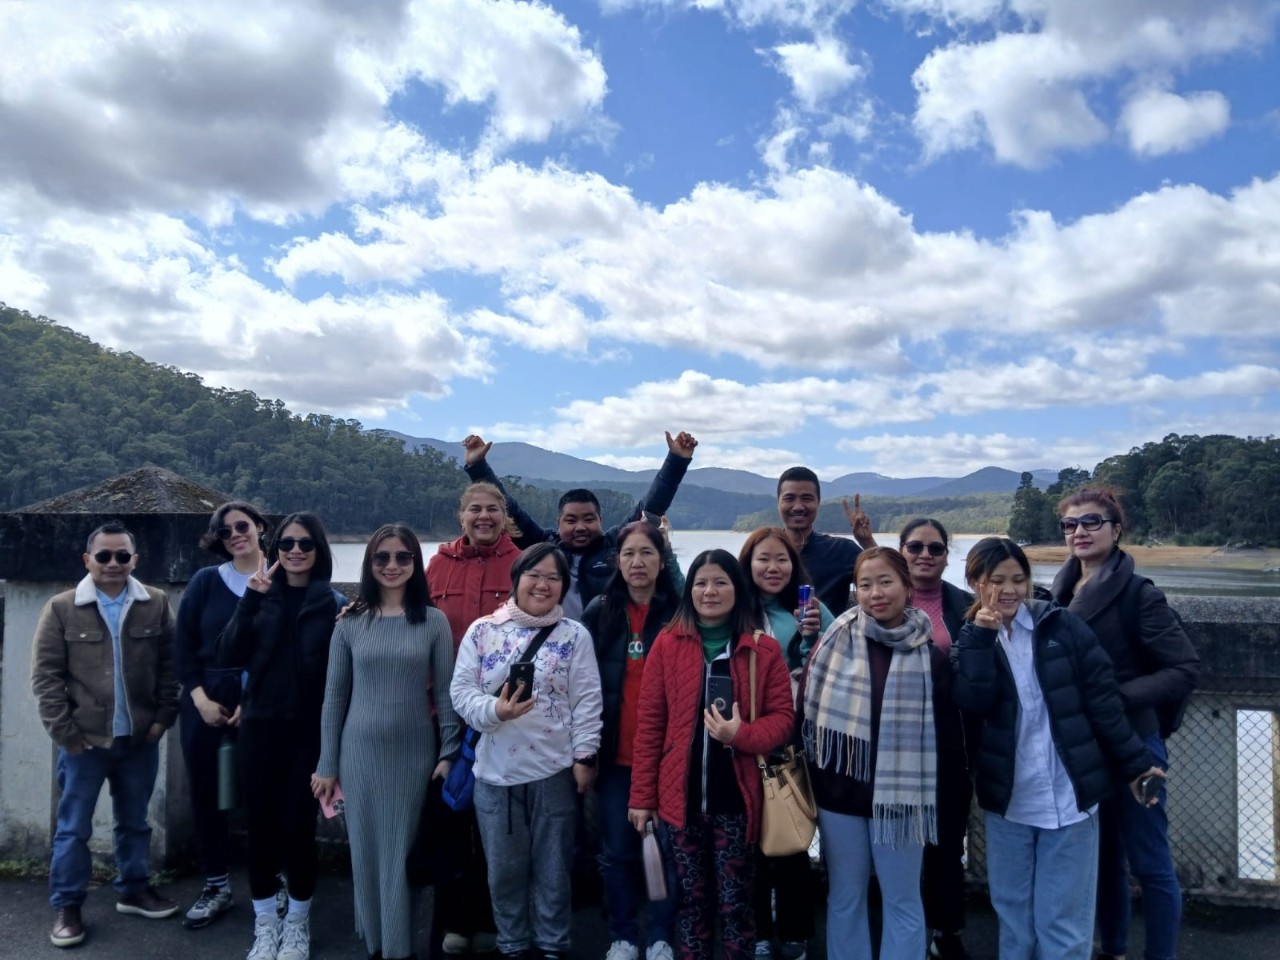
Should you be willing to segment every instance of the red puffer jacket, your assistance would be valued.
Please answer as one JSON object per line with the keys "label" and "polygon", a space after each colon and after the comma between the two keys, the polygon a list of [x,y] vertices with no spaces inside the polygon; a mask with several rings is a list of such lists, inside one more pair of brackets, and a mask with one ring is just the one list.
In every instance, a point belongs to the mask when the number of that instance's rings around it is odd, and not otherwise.
{"label": "red puffer jacket", "polygon": [[455,651],[466,631],[475,620],[492,613],[505,603],[511,591],[510,569],[521,552],[509,535],[503,534],[493,546],[477,546],[467,542],[465,537],[440,545],[427,564],[426,576],[431,602],[445,614],[450,624]]}
{"label": "red puffer jacket", "polygon": [[[679,828],[685,824],[689,756],[701,706],[705,669],[703,649],[699,634],[685,632],[677,626],[662,630],[646,659],[638,708],[638,727],[634,741],[630,808],[656,810],[663,820]],[[778,642],[764,635],[743,634],[733,645],[730,657],[730,673],[742,723],[732,743],[734,772],[747,809],[749,839],[755,841],[758,835],[763,795],[756,754],[766,754],[784,744],[791,733],[794,717],[789,677]],[[749,680],[750,650],[757,650],[756,685],[756,722],[748,722],[750,698]]]}

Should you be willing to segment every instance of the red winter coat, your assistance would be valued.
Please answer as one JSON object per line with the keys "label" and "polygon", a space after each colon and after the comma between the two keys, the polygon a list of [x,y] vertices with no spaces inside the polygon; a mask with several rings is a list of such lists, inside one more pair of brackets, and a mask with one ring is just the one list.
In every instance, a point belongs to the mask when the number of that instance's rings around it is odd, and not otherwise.
{"label": "red winter coat", "polygon": [[492,613],[504,604],[511,592],[510,570],[520,551],[509,535],[503,534],[493,546],[477,546],[468,542],[465,537],[440,545],[427,564],[426,578],[432,603],[445,614],[450,624],[455,651],[466,631],[475,620]]}
{"label": "red winter coat", "polygon": [[[629,807],[656,811],[663,820],[679,828],[685,825],[688,768],[691,746],[701,707],[705,669],[702,641],[698,635],[674,626],[660,632],[646,658],[638,708],[638,726],[633,745],[632,777]],[[758,837],[763,794],[756,754],[766,754],[784,744],[791,733],[794,717],[789,676],[778,642],[764,635],[743,634],[733,645],[730,657],[730,673],[742,723],[731,745],[736,778],[747,809],[748,840]],[[751,649],[757,650],[756,685],[756,722],[748,722],[750,700],[749,675]]]}

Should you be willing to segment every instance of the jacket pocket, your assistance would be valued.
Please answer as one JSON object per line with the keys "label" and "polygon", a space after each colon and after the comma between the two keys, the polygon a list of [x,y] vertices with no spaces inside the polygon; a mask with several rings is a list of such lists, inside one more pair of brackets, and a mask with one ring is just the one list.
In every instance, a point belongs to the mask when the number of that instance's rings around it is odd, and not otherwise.
{"label": "jacket pocket", "polygon": [[64,634],[64,640],[68,643],[99,643],[103,642],[104,636],[104,631],[97,629],[77,629],[73,627],[66,630]]}
{"label": "jacket pocket", "polygon": [[158,624],[139,624],[137,625],[131,625],[128,631],[129,637],[134,640],[145,640],[159,638],[162,632]]}

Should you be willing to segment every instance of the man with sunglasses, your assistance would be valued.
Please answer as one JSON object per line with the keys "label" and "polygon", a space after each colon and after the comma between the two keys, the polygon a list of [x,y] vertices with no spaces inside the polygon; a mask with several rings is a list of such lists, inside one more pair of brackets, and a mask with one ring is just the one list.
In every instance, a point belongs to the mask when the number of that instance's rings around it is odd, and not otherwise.
{"label": "man with sunglasses", "polygon": [[94,811],[104,780],[112,783],[118,912],[155,919],[172,916],[180,907],[148,885],[150,830],[146,814],[159,767],[158,741],[176,720],[178,693],[171,657],[173,615],[166,594],[131,577],[138,558],[133,536],[120,523],[110,522],[90,533],[83,559],[88,573],[75,588],[53,597],[42,610],[33,643],[32,687],[43,723],[57,747],[56,773],[60,790],[50,872],[51,904],[55,912],[50,938],[55,947],[78,945],[85,937],[81,912],[90,880],[91,858],[88,846]]}

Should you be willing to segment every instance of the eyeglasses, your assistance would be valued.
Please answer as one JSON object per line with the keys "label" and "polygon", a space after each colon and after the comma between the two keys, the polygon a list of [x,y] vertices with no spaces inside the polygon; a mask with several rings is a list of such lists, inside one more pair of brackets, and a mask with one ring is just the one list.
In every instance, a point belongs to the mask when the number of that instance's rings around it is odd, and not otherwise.
{"label": "eyeglasses", "polygon": [[1115,519],[1096,513],[1091,513],[1076,517],[1066,517],[1061,519],[1059,524],[1061,531],[1065,534],[1072,533],[1079,527],[1088,532],[1096,531],[1105,523],[1115,523]]}
{"label": "eyeglasses", "polygon": [[283,537],[278,542],[279,553],[287,553],[292,552],[295,548],[304,553],[310,553],[316,549],[316,541],[308,537],[301,538]]}
{"label": "eyeglasses", "polygon": [[251,528],[251,524],[247,521],[242,520],[236,522],[231,526],[221,526],[216,529],[215,534],[219,540],[229,540],[233,534],[244,535],[248,533]]}
{"label": "eyeglasses", "polygon": [[134,554],[127,550],[119,549],[114,551],[108,550],[100,550],[92,555],[92,559],[100,565],[106,565],[114,558],[117,563],[121,565],[125,565],[133,558]]}
{"label": "eyeglasses", "polygon": [[545,583],[553,585],[559,585],[564,579],[558,574],[544,574],[532,571],[525,571],[522,575],[531,579],[539,583]]}
{"label": "eyeglasses", "polygon": [[926,543],[916,540],[906,542],[903,546],[906,552],[914,556],[919,554],[923,551],[927,551],[931,557],[940,557],[946,553],[948,548],[944,543],[935,541]]}
{"label": "eyeglasses", "polygon": [[393,553],[386,551],[378,551],[373,554],[372,559],[373,566],[380,568],[386,567],[391,561],[393,557],[397,566],[403,567],[411,565],[414,561],[414,554],[409,551],[397,551]]}

